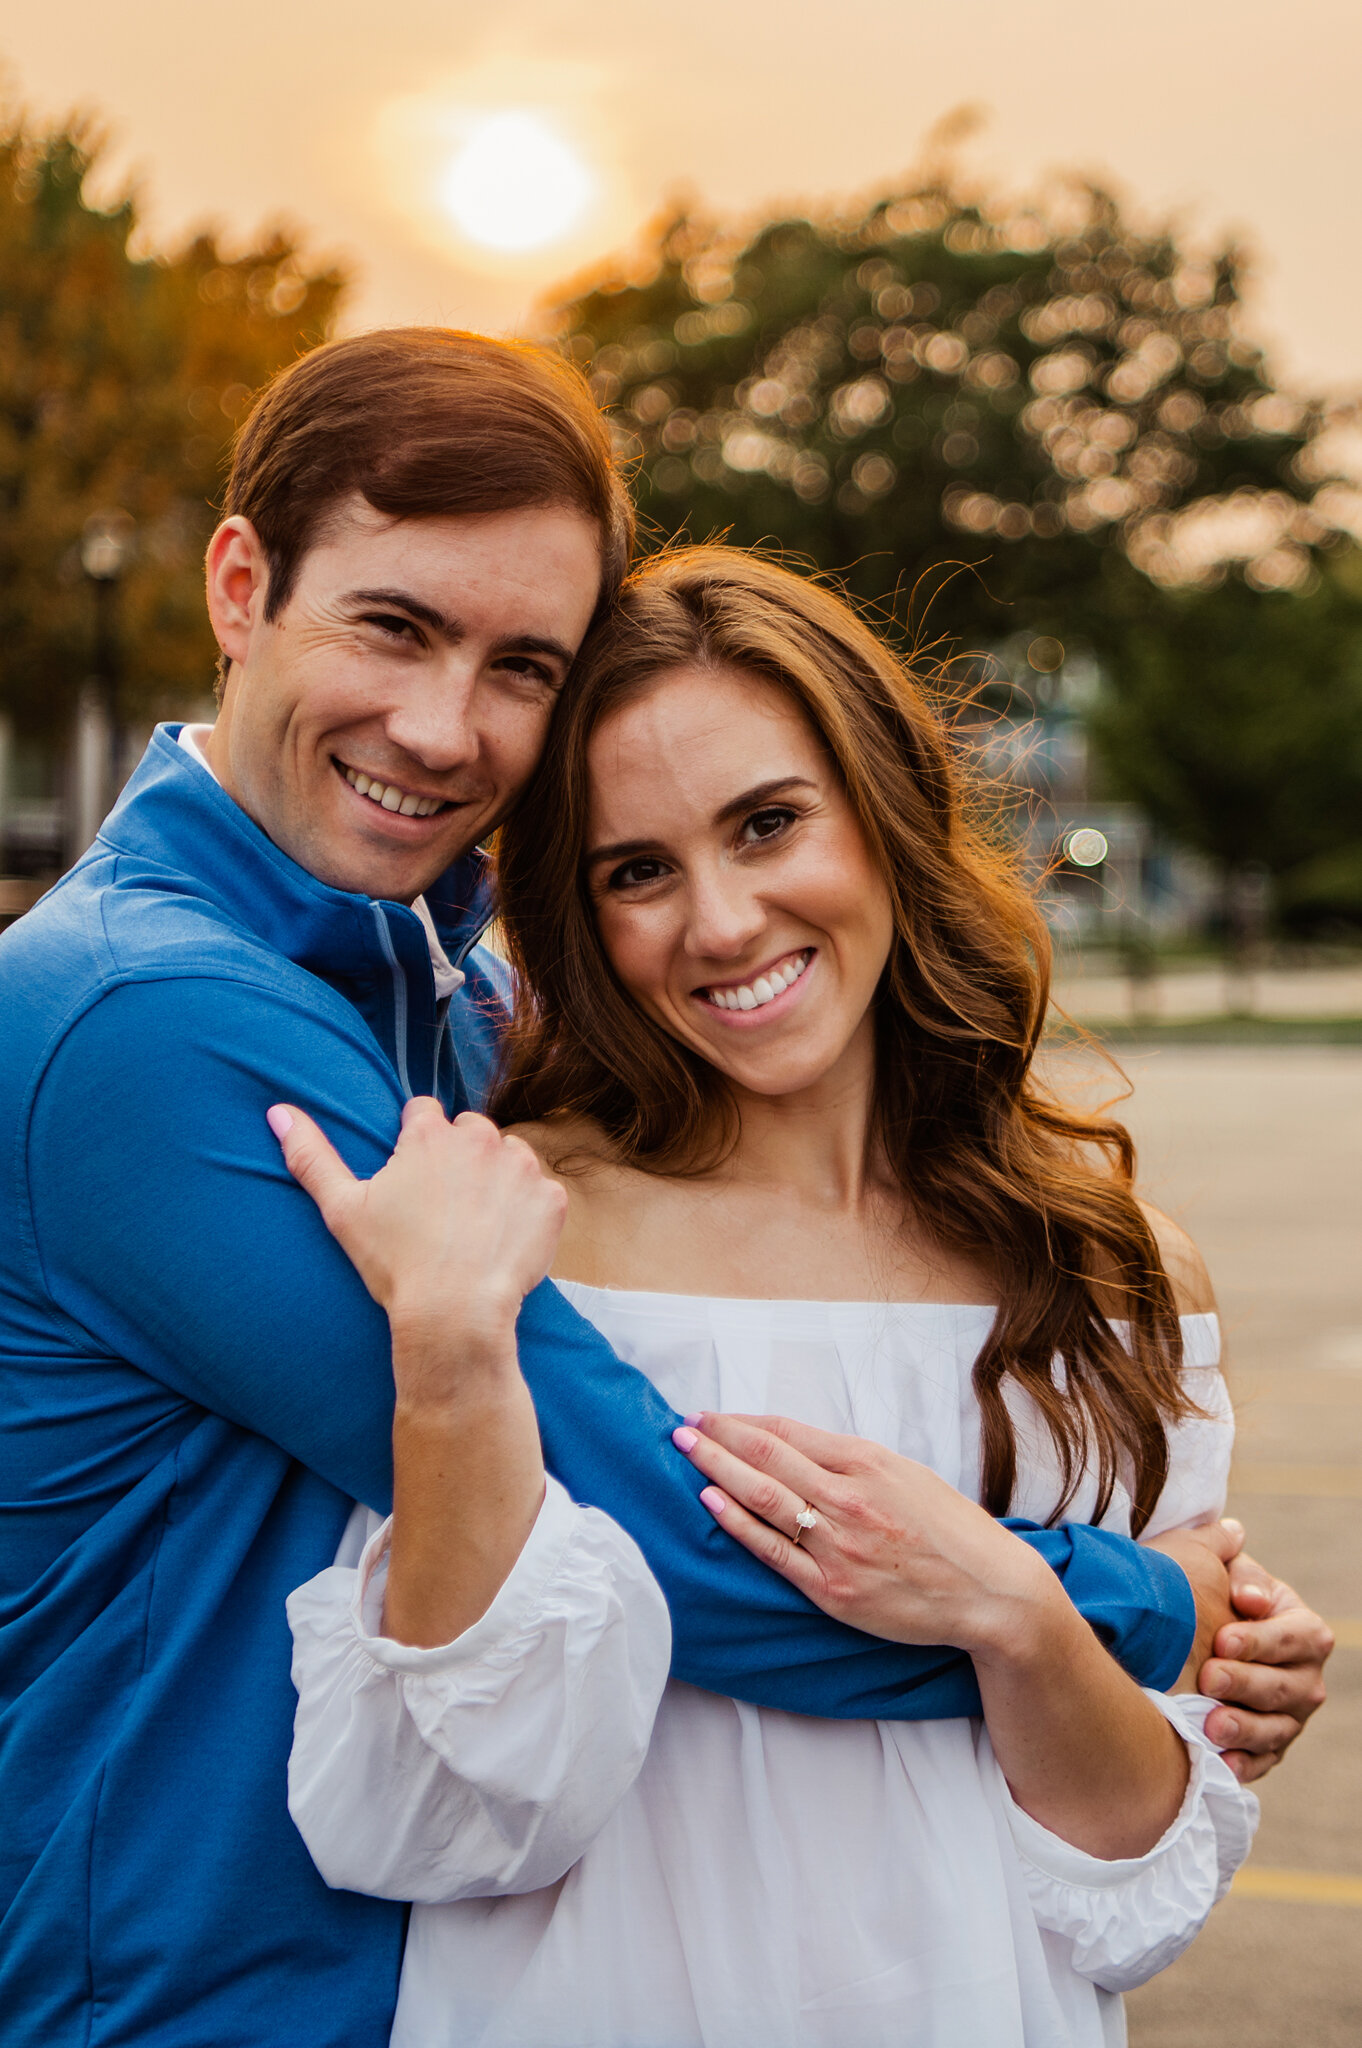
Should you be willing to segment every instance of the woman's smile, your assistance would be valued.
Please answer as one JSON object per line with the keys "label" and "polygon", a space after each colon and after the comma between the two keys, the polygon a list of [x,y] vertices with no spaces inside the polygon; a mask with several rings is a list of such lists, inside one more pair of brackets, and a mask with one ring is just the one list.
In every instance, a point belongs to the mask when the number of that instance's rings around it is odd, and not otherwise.
{"label": "woman's smile", "polygon": [[749,1026],[758,1022],[769,1023],[788,1014],[805,992],[810,969],[816,956],[816,948],[806,947],[783,955],[744,980],[709,984],[694,992],[707,1009],[720,1011],[724,1021]]}

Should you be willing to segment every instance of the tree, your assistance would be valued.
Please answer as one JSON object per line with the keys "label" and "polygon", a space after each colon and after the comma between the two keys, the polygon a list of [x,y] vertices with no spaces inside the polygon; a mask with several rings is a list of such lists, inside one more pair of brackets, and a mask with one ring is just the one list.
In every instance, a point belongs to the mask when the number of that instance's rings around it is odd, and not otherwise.
{"label": "tree", "polygon": [[34,134],[17,118],[0,130],[0,705],[22,733],[58,736],[92,660],[93,606],[79,569],[79,541],[85,521],[98,510],[121,509],[135,520],[136,552],[120,593],[124,715],[204,694],[215,652],[203,613],[200,564],[233,428],[257,388],[275,369],[326,335],[346,283],[342,271],[309,266],[293,233],[277,228],[244,252],[229,255],[207,230],[172,254],[134,255],[138,208],[130,193],[103,209],[88,204],[83,189],[102,152],[99,137],[87,122]]}
{"label": "tree", "polygon": [[[634,464],[648,544],[685,532],[774,545],[840,575],[855,595],[880,604],[916,591],[914,628],[960,652],[1087,641],[1108,677],[1090,720],[1115,790],[1231,870],[1255,861],[1297,881],[1362,872],[1358,763],[1359,602],[1348,584],[1349,553],[1329,516],[1325,407],[1280,392],[1242,323],[1242,254],[1195,255],[1170,232],[1140,230],[1103,189],[1076,186],[1063,201],[1069,216],[985,204],[938,180],[838,219],[779,219],[748,235],[685,215],[667,220],[636,258],[570,292],[550,314],[562,344],[585,368]],[[982,696],[1005,716],[1017,699],[1003,660]],[[957,688],[977,702],[981,664],[959,661]]]}
{"label": "tree", "polygon": [[1307,920],[1332,913],[1362,916],[1362,552],[1353,548],[1328,558],[1309,588],[1293,594],[1256,592],[1234,577],[1209,590],[1149,592],[1120,621],[1111,683],[1089,715],[1111,785],[1182,842],[1210,856],[1230,880],[1256,869],[1265,872],[1288,919]]}
{"label": "tree", "polygon": [[951,579],[933,615],[943,629],[977,643],[1020,629],[1102,632],[1105,581],[1115,557],[1162,576],[1175,569],[1180,520],[1190,508],[1248,493],[1268,513],[1253,575],[1282,587],[1305,579],[1320,534],[1300,460],[1321,415],[1274,390],[1261,354],[1241,333],[1239,256],[1230,248],[1205,261],[1182,251],[1171,234],[1139,232],[1105,191],[1083,188],[1077,218],[1064,228],[1034,212],[992,212],[936,183],[843,220],[776,220],[748,241],[686,216],[668,221],[630,274],[608,273],[554,310],[557,332],[588,373],[636,464],[639,506],[657,537],[726,531],[741,545],[768,540],[842,573],[855,593],[876,600],[964,561],[981,574]]}

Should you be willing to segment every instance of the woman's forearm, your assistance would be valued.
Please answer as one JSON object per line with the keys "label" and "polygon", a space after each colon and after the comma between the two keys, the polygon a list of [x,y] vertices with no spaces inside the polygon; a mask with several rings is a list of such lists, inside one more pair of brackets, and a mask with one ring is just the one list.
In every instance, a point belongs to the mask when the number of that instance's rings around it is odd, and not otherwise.
{"label": "woman's forearm", "polygon": [[517,1366],[514,1340],[464,1339],[457,1375],[436,1369],[460,1335],[454,1318],[393,1327],[394,1371],[399,1391],[394,1420],[394,1508],[383,1631],[395,1640],[427,1648],[450,1642],[482,1617],[507,1579],[533,1527],[544,1497],[544,1470],[533,1406]]}
{"label": "woman's forearm", "polygon": [[1107,1861],[1143,1855],[1154,1846],[1178,1814],[1190,1772],[1186,1748],[1175,1730],[1118,1666],[1049,1576],[1036,1575],[1034,1600],[1011,1601],[1005,1621],[972,1650],[989,1738],[1015,1800],[1041,1825],[1083,1851]]}

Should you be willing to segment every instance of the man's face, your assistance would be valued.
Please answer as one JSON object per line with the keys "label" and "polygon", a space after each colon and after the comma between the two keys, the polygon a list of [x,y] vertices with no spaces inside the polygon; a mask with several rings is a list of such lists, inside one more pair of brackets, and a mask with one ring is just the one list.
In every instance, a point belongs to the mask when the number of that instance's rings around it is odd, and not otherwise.
{"label": "man's face", "polygon": [[283,851],[322,881],[347,892],[409,903],[500,820],[536,765],[554,701],[596,606],[601,573],[600,541],[592,520],[573,508],[555,507],[398,521],[377,513],[358,495],[337,508],[304,558],[287,604],[273,622],[264,618],[266,571],[258,540],[247,521],[230,519],[213,538],[208,561],[208,606],[231,669],[208,754],[225,788]]}

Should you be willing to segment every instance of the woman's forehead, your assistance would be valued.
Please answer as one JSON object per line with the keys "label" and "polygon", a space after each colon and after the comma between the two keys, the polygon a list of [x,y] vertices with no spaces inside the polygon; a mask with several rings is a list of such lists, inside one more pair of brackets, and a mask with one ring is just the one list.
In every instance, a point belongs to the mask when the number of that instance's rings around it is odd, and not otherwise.
{"label": "woman's forehead", "polygon": [[601,721],[587,748],[593,827],[603,830],[621,811],[662,806],[669,810],[724,802],[733,789],[781,774],[807,774],[824,765],[824,752],[808,719],[786,690],[766,677],[739,670],[694,667],[663,672],[639,695]]}

